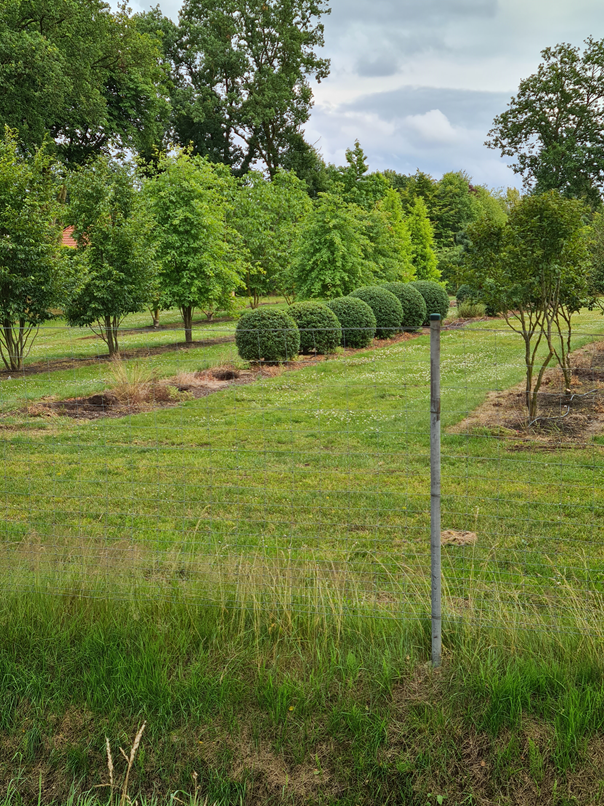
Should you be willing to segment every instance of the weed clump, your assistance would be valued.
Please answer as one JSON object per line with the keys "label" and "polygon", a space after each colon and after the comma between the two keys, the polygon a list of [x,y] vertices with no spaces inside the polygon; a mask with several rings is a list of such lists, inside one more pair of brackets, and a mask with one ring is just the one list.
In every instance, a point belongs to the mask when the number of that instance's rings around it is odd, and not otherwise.
{"label": "weed clump", "polygon": [[304,354],[326,354],[333,353],[340,344],[342,335],[342,329],[336,314],[324,304],[312,301],[295,303],[288,308],[289,315],[295,320],[300,332],[300,352]]}
{"label": "weed clump", "polygon": [[377,338],[387,338],[392,336],[400,329],[403,318],[403,308],[397,297],[389,291],[379,286],[366,286],[353,291],[350,296],[360,298],[370,306],[375,316],[377,325],[375,334]]}
{"label": "weed clump", "polygon": [[236,328],[235,339],[238,352],[242,359],[252,361],[280,362],[292,359],[298,354],[300,346],[300,332],[294,319],[285,312],[277,310],[256,309],[245,313],[239,320]]}
{"label": "weed clump", "polygon": [[427,310],[426,317],[423,323],[425,326],[429,325],[429,319],[430,315],[436,313],[440,314],[442,320],[446,319],[449,309],[449,298],[447,292],[440,284],[433,281],[421,280],[411,282],[410,285],[416,289],[421,294],[425,301]]}
{"label": "weed clump", "polygon": [[325,304],[335,314],[342,328],[342,346],[353,348],[363,348],[371,344],[376,332],[376,318],[370,306],[361,299],[350,296],[333,299]]}
{"label": "weed clump", "polygon": [[403,309],[403,318],[401,322],[401,327],[405,329],[416,329],[420,327],[425,320],[427,315],[426,303],[420,292],[409,283],[395,282],[381,284],[382,287],[394,294],[399,300]]}
{"label": "weed clump", "polygon": [[485,316],[486,312],[486,306],[481,303],[475,302],[471,300],[467,300],[458,305],[458,317],[465,319],[479,318]]}

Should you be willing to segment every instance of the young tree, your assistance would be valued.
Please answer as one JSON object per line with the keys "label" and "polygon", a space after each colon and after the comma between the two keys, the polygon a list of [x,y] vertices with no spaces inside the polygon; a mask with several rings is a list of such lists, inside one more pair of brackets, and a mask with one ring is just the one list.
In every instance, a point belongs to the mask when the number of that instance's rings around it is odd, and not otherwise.
{"label": "young tree", "polygon": [[438,262],[434,248],[434,231],[427,212],[426,204],[421,196],[417,196],[407,220],[414,252],[413,260],[417,279],[439,281],[440,275],[437,266]]}
{"label": "young tree", "polygon": [[541,51],[543,60],[536,73],[521,81],[517,95],[511,101],[507,110],[495,118],[486,145],[516,160],[510,167],[523,178],[527,189],[541,191],[555,188],[566,196],[585,198],[593,205],[598,205],[604,182],[604,112],[602,104],[604,93],[604,41],[588,37],[583,52],[578,47],[562,44]]}
{"label": "young tree", "polygon": [[15,128],[26,149],[39,147],[46,136],[51,135],[57,155],[67,163],[83,163],[102,150],[107,152],[116,148],[144,149],[154,141],[168,110],[163,88],[163,72],[158,62],[159,53],[156,41],[138,30],[124,6],[113,12],[103,0],[4,0],[0,5],[0,122]]}
{"label": "young tree", "polygon": [[588,240],[583,220],[585,209],[581,202],[564,198],[555,190],[543,194],[525,197],[512,208],[507,222],[501,224],[484,216],[467,228],[471,243],[465,258],[465,280],[479,290],[480,298],[490,307],[502,313],[508,326],[521,335],[524,345],[526,372],[525,397],[530,421],[536,417],[539,390],[544,374],[552,359],[556,357],[564,374],[567,389],[570,383],[570,352],[572,315],[577,311],[587,294],[587,276],[589,263]]}
{"label": "young tree", "polygon": [[365,232],[364,211],[355,205],[344,203],[341,197],[331,194],[319,194],[318,201],[302,226],[294,272],[295,286],[301,298],[333,298],[345,295],[362,285],[372,283],[374,278],[370,265],[366,257],[370,244]]}
{"label": "young tree", "polygon": [[154,222],[145,203],[132,169],[101,156],[87,166],[76,170],[69,176],[68,185],[70,200],[65,221],[75,227],[74,236],[78,242],[76,266],[80,267],[74,278],[65,311],[69,324],[89,327],[105,341],[111,356],[119,353],[118,330],[122,319],[128,314],[143,310],[155,294],[156,267],[152,237]]}
{"label": "young tree", "polygon": [[233,234],[227,222],[235,192],[234,181],[227,166],[211,165],[207,160],[184,151],[180,151],[174,155],[161,157],[157,174],[146,183],[144,194],[156,221],[155,240],[160,267],[160,284],[166,298],[180,309],[183,318],[186,344],[192,343],[192,321],[194,308],[199,308],[212,315],[215,310],[231,310],[235,302],[233,294],[242,283],[241,277],[242,265],[234,247]]}
{"label": "young tree", "polygon": [[19,151],[16,133],[6,128],[0,144],[0,356],[8,370],[21,370],[24,358],[32,344],[40,324],[52,318],[51,308],[57,303],[60,287],[59,247],[61,228],[58,223],[57,184],[52,162],[45,148],[35,151],[31,158],[25,158]]}
{"label": "young tree", "polygon": [[415,279],[414,250],[409,225],[403,211],[399,195],[390,187],[366,217],[367,227],[366,231],[369,242],[368,259],[372,264],[376,280],[397,281],[407,282]]}
{"label": "young tree", "polygon": [[234,226],[239,234],[245,251],[245,282],[252,308],[257,308],[261,295],[277,291],[283,294],[288,302],[292,302],[295,295],[292,276],[296,240],[301,223],[308,214],[312,206],[304,183],[292,173],[279,170],[270,183],[260,172],[251,172],[241,179],[232,216]]}

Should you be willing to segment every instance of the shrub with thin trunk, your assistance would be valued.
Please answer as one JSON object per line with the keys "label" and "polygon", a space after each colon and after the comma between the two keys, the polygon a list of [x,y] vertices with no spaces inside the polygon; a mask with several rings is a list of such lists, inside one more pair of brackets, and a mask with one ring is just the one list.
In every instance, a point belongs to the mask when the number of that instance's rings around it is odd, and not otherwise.
{"label": "shrub with thin trunk", "polygon": [[7,128],[0,143],[0,355],[7,369],[20,370],[40,324],[52,318],[51,308],[57,303],[59,290],[59,242],[61,229],[57,221],[57,188],[51,160],[43,148],[28,158],[22,154],[14,133]]}
{"label": "shrub with thin trunk", "polygon": [[72,260],[73,268],[65,314],[70,325],[88,326],[106,342],[110,356],[119,353],[118,335],[120,323],[127,314],[144,310],[154,291],[156,274],[155,251],[152,240],[153,220],[138,189],[136,177],[130,167],[99,157],[87,166],[73,172],[69,179],[70,203],[67,213],[67,223],[73,225],[78,247]]}

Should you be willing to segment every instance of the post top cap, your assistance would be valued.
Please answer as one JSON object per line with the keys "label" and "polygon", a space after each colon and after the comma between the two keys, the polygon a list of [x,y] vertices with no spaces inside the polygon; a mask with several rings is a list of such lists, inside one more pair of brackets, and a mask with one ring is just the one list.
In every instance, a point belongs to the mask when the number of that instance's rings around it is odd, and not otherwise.
{"label": "post top cap", "polygon": [[431,314],[430,315],[430,321],[438,321],[441,319],[441,315],[438,313],[433,313]]}

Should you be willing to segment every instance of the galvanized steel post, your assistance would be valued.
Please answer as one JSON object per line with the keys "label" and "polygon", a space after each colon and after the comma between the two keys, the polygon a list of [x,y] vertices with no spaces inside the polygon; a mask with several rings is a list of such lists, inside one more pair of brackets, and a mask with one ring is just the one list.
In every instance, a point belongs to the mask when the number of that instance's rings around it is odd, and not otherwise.
{"label": "galvanized steel post", "polygon": [[430,409],[431,413],[430,434],[431,496],[431,620],[432,642],[432,665],[438,668],[441,664],[442,640],[441,595],[441,464],[440,419],[441,406],[440,399],[440,344],[441,322],[440,314],[430,314]]}

